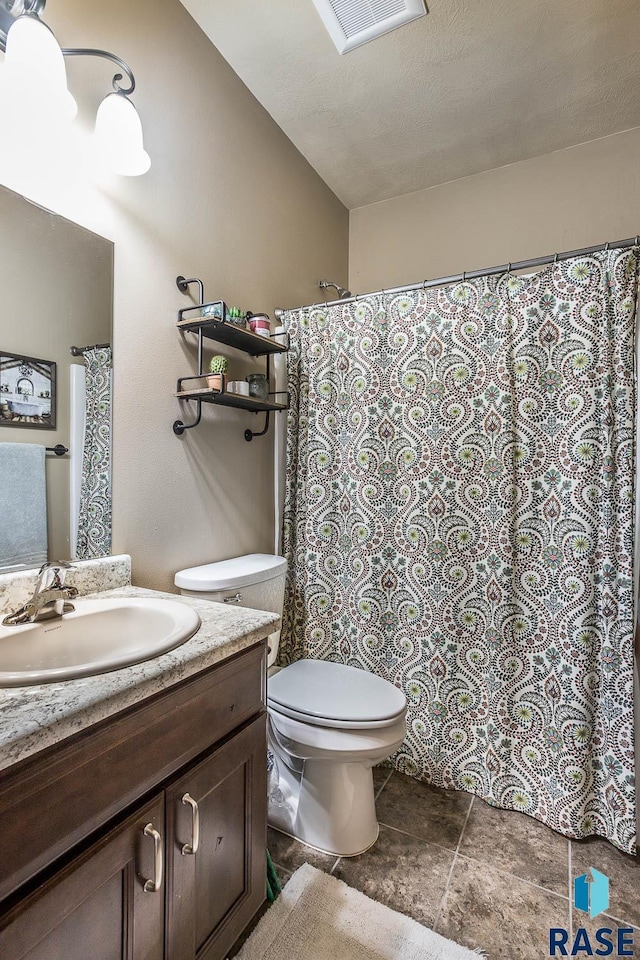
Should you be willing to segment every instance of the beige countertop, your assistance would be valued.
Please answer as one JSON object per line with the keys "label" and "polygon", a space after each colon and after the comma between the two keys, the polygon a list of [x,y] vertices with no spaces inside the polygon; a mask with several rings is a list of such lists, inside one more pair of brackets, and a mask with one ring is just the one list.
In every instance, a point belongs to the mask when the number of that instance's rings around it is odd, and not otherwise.
{"label": "beige countertop", "polygon": [[193,607],[201,617],[201,627],[193,637],[178,647],[153,659],[107,673],[62,682],[0,689],[0,771],[82,730],[154,695],[256,643],[279,627],[279,617],[273,613],[238,607],[230,608],[221,604],[130,586],[122,586],[90,595],[98,597],[149,597],[170,599]]}

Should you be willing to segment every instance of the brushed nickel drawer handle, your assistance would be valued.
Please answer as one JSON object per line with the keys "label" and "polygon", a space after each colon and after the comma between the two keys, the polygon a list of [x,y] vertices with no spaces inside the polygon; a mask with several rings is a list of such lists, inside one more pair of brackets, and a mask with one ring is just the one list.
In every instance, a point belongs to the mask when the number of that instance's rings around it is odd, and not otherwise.
{"label": "brushed nickel drawer handle", "polygon": [[182,855],[195,855],[198,851],[200,835],[200,821],[198,803],[187,792],[182,798],[182,803],[191,807],[192,819],[192,839],[190,844],[187,843],[182,846],[181,851]]}
{"label": "brushed nickel drawer handle", "polygon": [[243,595],[241,593],[237,593],[234,595],[223,598],[223,603],[241,603],[243,599]]}
{"label": "brushed nickel drawer handle", "polygon": [[162,885],[163,873],[163,847],[162,838],[159,832],[153,827],[152,823],[148,823],[144,828],[144,835],[152,838],[154,842],[154,880],[147,879],[144,883],[144,891],[150,893],[159,891]]}

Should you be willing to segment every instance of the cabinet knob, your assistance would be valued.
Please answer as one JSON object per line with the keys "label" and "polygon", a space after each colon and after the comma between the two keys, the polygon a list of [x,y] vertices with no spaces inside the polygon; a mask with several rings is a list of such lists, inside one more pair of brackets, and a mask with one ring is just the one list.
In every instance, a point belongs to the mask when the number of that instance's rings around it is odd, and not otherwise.
{"label": "cabinet knob", "polygon": [[152,838],[154,842],[154,880],[148,879],[144,882],[144,891],[150,893],[159,891],[162,885],[163,873],[163,845],[162,838],[159,832],[153,827],[152,823],[148,823],[144,828],[144,835]]}
{"label": "cabinet knob", "polygon": [[191,843],[186,843],[182,846],[181,851],[182,855],[195,855],[198,851],[200,835],[200,825],[199,808],[197,802],[191,797],[189,793],[185,793],[182,798],[181,802],[185,805],[190,805],[192,817],[192,836]]}

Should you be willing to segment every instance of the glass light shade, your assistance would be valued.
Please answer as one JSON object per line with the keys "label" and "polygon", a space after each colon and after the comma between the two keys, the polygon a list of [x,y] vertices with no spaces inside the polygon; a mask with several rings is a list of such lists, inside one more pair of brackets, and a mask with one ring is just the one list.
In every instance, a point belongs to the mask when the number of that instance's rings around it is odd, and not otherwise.
{"label": "glass light shade", "polygon": [[151,163],[148,153],[144,150],[142,128],[140,118],[133,104],[123,93],[111,93],[101,103],[96,114],[95,137],[95,147],[100,155],[114,172],[126,176],[136,176],[144,174],[149,170]]}
{"label": "glass light shade", "polygon": [[72,120],[77,112],[77,104],[67,87],[66,71],[62,51],[50,29],[36,15],[23,15],[14,22],[7,33],[5,59],[5,81],[10,87],[10,95],[16,103],[24,106],[30,113],[34,111],[49,122],[60,120]]}

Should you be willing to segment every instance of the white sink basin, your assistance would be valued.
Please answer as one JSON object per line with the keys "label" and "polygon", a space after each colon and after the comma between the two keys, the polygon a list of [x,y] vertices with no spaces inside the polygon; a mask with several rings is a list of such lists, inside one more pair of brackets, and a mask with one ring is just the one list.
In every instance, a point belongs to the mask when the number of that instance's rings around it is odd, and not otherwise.
{"label": "white sink basin", "polygon": [[161,598],[106,598],[102,599],[78,599],[74,601],[75,611],[57,619],[16,626],[0,626],[0,687],[46,683],[99,674],[151,659],[176,647],[194,635],[202,622],[196,611],[184,603]]}

